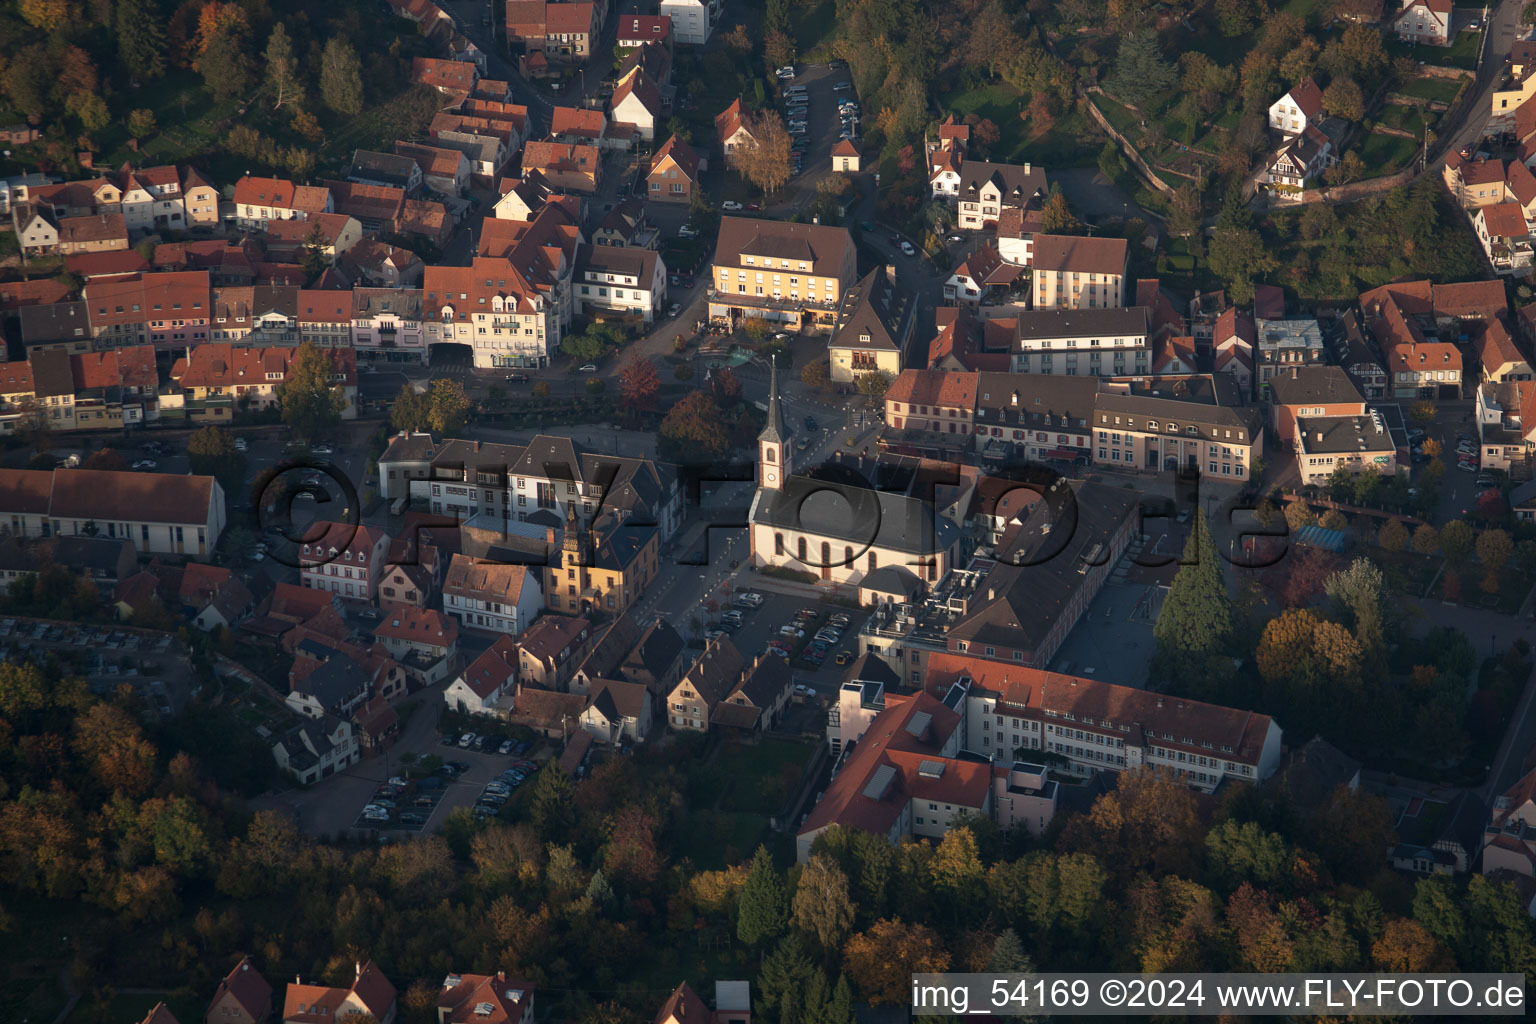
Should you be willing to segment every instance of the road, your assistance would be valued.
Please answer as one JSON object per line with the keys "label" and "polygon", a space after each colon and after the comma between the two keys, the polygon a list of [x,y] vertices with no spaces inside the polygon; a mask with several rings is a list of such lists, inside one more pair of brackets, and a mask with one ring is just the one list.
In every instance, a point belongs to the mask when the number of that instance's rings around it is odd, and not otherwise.
{"label": "road", "polygon": [[1485,55],[1479,66],[1475,84],[1476,98],[1462,108],[1462,115],[1454,128],[1443,126],[1439,144],[1443,147],[1429,166],[1437,173],[1443,167],[1447,154],[1470,147],[1475,149],[1490,114],[1492,95],[1503,76],[1514,42],[1519,38],[1520,16],[1524,4],[1515,0],[1501,0],[1489,16],[1489,34],[1485,44]]}

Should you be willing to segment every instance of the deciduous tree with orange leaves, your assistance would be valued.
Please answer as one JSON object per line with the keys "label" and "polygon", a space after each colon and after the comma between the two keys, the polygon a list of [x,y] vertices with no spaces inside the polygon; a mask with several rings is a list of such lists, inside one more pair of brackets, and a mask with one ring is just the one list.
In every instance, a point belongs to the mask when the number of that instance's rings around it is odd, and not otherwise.
{"label": "deciduous tree with orange leaves", "polygon": [[912,974],[946,972],[951,959],[938,934],[930,928],[896,919],[881,919],[865,931],[852,936],[843,948],[845,971],[865,999],[875,1005],[901,1005],[909,1001]]}

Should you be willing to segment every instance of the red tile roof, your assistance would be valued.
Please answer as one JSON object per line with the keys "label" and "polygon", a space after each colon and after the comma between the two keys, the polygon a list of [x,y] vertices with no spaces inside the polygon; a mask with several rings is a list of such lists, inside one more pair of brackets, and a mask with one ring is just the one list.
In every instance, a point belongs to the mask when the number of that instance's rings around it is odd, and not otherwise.
{"label": "red tile roof", "polygon": [[83,278],[139,273],[150,270],[150,266],[136,250],[123,250],[74,254],[66,257],[65,267],[68,272]]}
{"label": "red tile roof", "polygon": [[616,38],[621,41],[631,40],[652,41],[665,41],[671,36],[671,17],[667,15],[623,15],[619,20]]}
{"label": "red tile roof", "polygon": [[1315,117],[1323,108],[1322,92],[1311,77],[1307,77],[1296,84],[1288,93],[1293,102],[1303,113],[1309,119]]}
{"label": "red tile roof", "polygon": [[847,156],[858,157],[860,152],[856,144],[850,138],[844,138],[835,144],[831,150],[830,155],[835,157],[840,156]]}
{"label": "red tile roof", "polygon": [[654,173],[669,158],[676,164],[678,169],[691,181],[697,181],[699,159],[695,151],[687,143],[674,134],[662,146],[651,161],[649,173]]}
{"label": "red tile roof", "polygon": [[1493,319],[1486,322],[1486,326],[1475,344],[1479,359],[1486,375],[1491,377],[1494,372],[1508,364],[1525,364],[1529,361],[1499,319]]}
{"label": "red tile roof", "polygon": [[542,662],[554,657],[560,652],[577,643],[579,637],[590,629],[590,622],[585,618],[574,618],[558,615],[544,615],[527,630],[518,642],[519,649],[535,659]]}
{"label": "red tile roof", "polygon": [[70,357],[75,386],[80,390],[100,388],[123,387],[154,391],[159,383],[153,346],[131,346],[98,352],[74,355]]}
{"label": "red tile roof", "polygon": [[296,983],[287,986],[282,1019],[289,1024],[330,1024],[337,1019],[337,1011],[352,994],[377,1021],[387,1020],[396,1000],[396,989],[370,961],[360,966],[351,988],[334,988]]}
{"label": "red tile roof", "polygon": [[234,201],[238,204],[283,208],[291,208],[294,196],[294,184],[290,180],[261,177],[255,177],[247,175],[236,183],[234,191]]}
{"label": "red tile roof", "polygon": [[534,983],[518,980],[509,980],[504,972],[499,971],[494,975],[483,976],[473,974],[451,975],[447,981],[458,981],[451,985],[446,981],[437,1001],[438,1020],[444,1024],[520,1024],[526,1015],[530,1017],[535,991]]}
{"label": "red tile roof", "polygon": [[1481,208],[1479,214],[1483,219],[1487,232],[1491,238],[1504,238],[1519,239],[1527,237],[1530,232],[1521,205],[1514,202],[1504,202]]}
{"label": "red tile roof", "polygon": [[462,672],[461,677],[467,686],[478,696],[484,699],[515,681],[517,670],[517,658],[516,643],[510,636],[502,635],[483,653]]}
{"label": "red tile roof", "polygon": [[473,88],[478,67],[472,62],[423,57],[417,56],[413,60],[410,80],[415,83],[426,84],[441,91],[469,93]]}
{"label": "red tile roof", "polygon": [[556,106],[552,109],[550,135],[555,136],[577,136],[597,140],[601,139],[607,123],[606,116],[602,110]]}
{"label": "red tile roof", "polygon": [[209,517],[215,483],[214,477],[159,473],[69,469],[54,471],[48,513],[55,518],[174,524],[204,524]]}
{"label": "red tile roof", "polygon": [[[177,360],[171,371],[171,378],[182,388],[252,385],[270,386],[282,383],[297,358],[298,348],[289,346],[252,347],[226,343],[210,343],[193,347],[187,356]],[[351,348],[323,349],[329,357],[336,372],[342,375],[341,384],[355,386],[357,382],[356,353]],[[283,378],[273,378],[270,374],[281,374]],[[348,293],[326,293],[344,296]]]}
{"label": "red tile roof", "polygon": [[974,411],[977,373],[939,370],[906,369],[900,372],[888,389],[884,397],[886,401],[910,406],[914,405],[956,407],[966,409],[968,413]]}
{"label": "red tile roof", "polygon": [[551,3],[546,5],[545,18],[545,29],[548,34],[587,34],[592,32],[595,18],[594,4],[589,2],[579,3]]}
{"label": "red tile roof", "polygon": [[1431,285],[1432,302],[1435,316],[1474,319],[1480,319],[1508,314],[1508,304],[1503,280],[1478,281]]}
{"label": "red tile roof", "polygon": [[33,391],[34,386],[30,362],[25,360],[0,363],[0,395],[29,393]]}
{"label": "red tile roof", "polygon": [[392,639],[437,647],[450,647],[456,644],[458,629],[458,619],[437,610],[408,606],[395,606],[374,631],[374,637],[382,639]]}
{"label": "red tile roof", "polygon": [[1034,240],[1033,261],[1036,272],[1072,272],[1123,275],[1126,269],[1128,252],[1126,239],[1039,234]]}
{"label": "red tile roof", "polygon": [[1464,183],[1468,185],[1484,185],[1502,182],[1505,178],[1505,170],[1503,162],[1499,160],[1480,159],[1463,163],[1460,168],[1460,174]]}

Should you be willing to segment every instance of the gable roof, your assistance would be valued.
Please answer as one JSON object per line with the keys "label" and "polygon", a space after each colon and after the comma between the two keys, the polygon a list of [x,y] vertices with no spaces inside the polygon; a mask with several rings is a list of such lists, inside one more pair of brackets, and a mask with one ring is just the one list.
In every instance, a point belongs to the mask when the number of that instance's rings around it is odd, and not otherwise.
{"label": "gable roof", "polygon": [[722,147],[734,134],[747,127],[741,100],[738,96],[727,108],[715,117],[714,121],[717,140]]}
{"label": "gable roof", "polygon": [[668,138],[652,159],[650,166],[650,173],[654,173],[669,158],[689,180],[697,181],[699,159],[692,147],[675,134]]}
{"label": "gable roof", "polygon": [[707,1024],[712,1015],[706,1003],[691,987],[687,981],[682,981],[662,1006],[655,1017],[654,1024]]}
{"label": "gable roof", "polygon": [[749,255],[756,257],[807,263],[813,275],[823,277],[839,277],[845,256],[854,248],[851,236],[845,227],[730,216],[723,216],[720,221],[716,250],[716,262],[744,267],[741,257]]}
{"label": "gable roof", "polygon": [[517,669],[516,643],[512,637],[504,635],[498,637],[494,643],[463,671],[459,678],[478,696],[483,700],[515,680]]}
{"label": "gable roof", "polygon": [[1033,261],[1036,272],[1072,272],[1123,275],[1127,267],[1128,248],[1126,239],[1038,234],[1034,240]]}
{"label": "gable roof", "polygon": [[1297,83],[1286,95],[1291,99],[1292,103],[1300,109],[1307,118],[1311,119],[1321,112],[1323,104],[1322,92],[1310,76]]}
{"label": "gable roof", "polygon": [[[48,512],[54,517],[65,519],[122,521],[189,525],[206,523],[213,499],[214,477],[160,473],[67,469],[53,472]],[[0,480],[8,475],[26,471],[0,470]]]}
{"label": "gable roof", "polygon": [[1530,232],[1522,206],[1515,202],[1503,202],[1480,208],[1477,215],[1482,218],[1488,235],[1492,238],[1507,238],[1520,239],[1528,236]]}

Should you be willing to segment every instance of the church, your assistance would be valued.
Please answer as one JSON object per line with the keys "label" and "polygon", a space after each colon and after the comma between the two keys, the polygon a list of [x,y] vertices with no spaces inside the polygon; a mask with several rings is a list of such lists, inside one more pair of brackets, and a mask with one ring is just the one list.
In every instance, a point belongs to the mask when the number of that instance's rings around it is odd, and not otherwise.
{"label": "church", "polygon": [[[955,563],[960,554],[961,531],[952,520],[938,513],[935,503],[911,492],[924,490],[923,481],[910,472],[893,488],[891,475],[884,474],[879,487],[858,470],[839,462],[830,462],[797,476],[791,435],[784,421],[775,368],[771,371],[767,421],[758,438],[757,487],[748,520],[753,566],[786,568],[808,573],[827,586],[861,587],[876,572],[930,589]],[[871,461],[869,473],[879,468]],[[894,580],[881,585],[884,591]]]}

